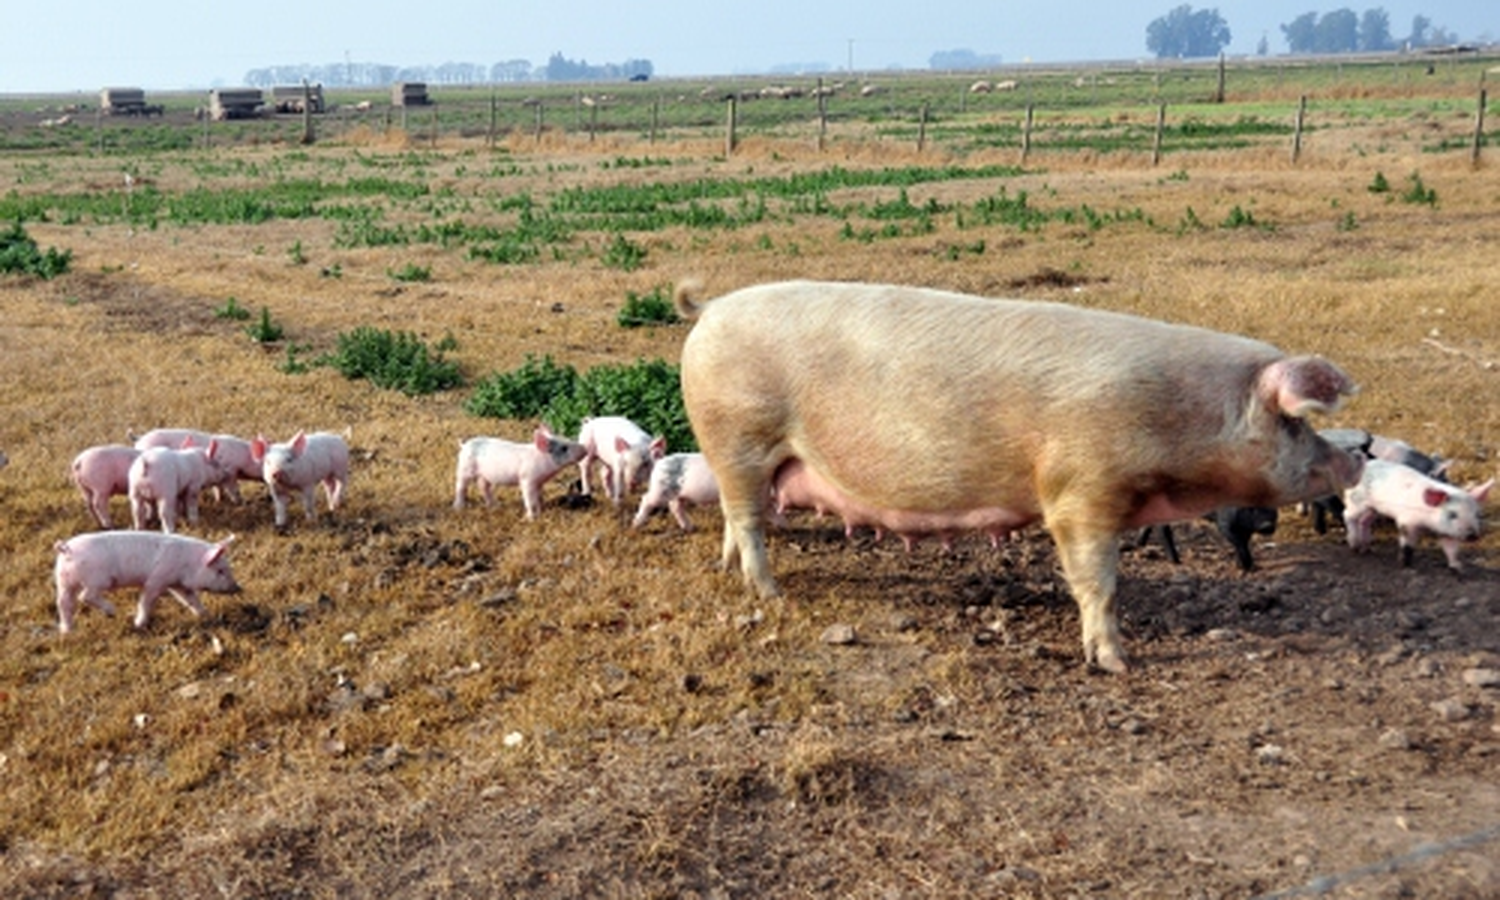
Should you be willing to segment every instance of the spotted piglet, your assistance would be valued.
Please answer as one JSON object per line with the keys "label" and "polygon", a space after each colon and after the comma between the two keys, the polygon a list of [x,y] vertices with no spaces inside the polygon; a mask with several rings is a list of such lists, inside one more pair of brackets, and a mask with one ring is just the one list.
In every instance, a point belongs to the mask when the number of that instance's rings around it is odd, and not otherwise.
{"label": "spotted piglet", "polygon": [[1371,544],[1374,521],[1381,515],[1394,520],[1399,532],[1399,545],[1403,567],[1411,564],[1414,549],[1423,533],[1436,534],[1451,569],[1459,572],[1458,550],[1460,543],[1478,540],[1481,532],[1481,506],[1495,483],[1494,479],[1467,490],[1442,482],[1402,464],[1375,459],[1366,463],[1360,482],[1346,492],[1344,517],[1349,545],[1356,550],[1364,550]]}
{"label": "spotted piglet", "polygon": [[683,531],[691,531],[693,526],[686,513],[686,506],[704,506],[718,503],[720,499],[718,484],[710,467],[701,453],[678,453],[668,455],[656,462],[652,469],[649,485],[631,525],[638,528],[645,524],[652,514],[662,509],[668,509]]}

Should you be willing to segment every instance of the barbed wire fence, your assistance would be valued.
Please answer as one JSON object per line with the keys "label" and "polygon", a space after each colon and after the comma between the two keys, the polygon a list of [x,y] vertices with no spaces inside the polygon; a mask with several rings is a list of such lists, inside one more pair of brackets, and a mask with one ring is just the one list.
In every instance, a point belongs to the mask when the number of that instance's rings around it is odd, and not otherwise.
{"label": "barbed wire fence", "polygon": [[1335,889],[1373,876],[1391,874],[1414,865],[1461,850],[1476,847],[1500,838],[1500,823],[1447,841],[1424,843],[1406,853],[1342,872],[1318,877],[1302,885],[1256,896],[1253,900],[1284,900],[1288,898],[1324,895]]}

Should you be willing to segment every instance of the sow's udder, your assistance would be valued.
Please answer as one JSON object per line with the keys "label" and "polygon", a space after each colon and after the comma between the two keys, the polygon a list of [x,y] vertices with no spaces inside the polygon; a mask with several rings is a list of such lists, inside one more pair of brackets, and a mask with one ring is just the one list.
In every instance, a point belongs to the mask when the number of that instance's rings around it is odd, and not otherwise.
{"label": "sow's udder", "polygon": [[847,528],[868,527],[881,531],[888,531],[905,538],[971,532],[981,532],[999,538],[1034,521],[1037,515],[999,507],[946,510],[900,510],[874,506],[847,495],[800,459],[792,458],[779,467],[773,480],[774,491],[779,509],[799,508],[812,509],[837,515],[845,522]]}

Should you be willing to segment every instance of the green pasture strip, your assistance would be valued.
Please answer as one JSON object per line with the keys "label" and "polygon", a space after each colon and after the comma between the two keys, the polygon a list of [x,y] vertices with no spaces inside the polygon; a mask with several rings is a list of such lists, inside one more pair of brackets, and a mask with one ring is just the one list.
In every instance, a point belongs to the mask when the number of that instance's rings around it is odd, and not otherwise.
{"label": "green pasture strip", "polygon": [[255,224],[276,219],[314,218],[328,213],[332,218],[347,218],[352,214],[346,209],[331,210],[326,205],[330,200],[352,198],[407,201],[427,195],[430,189],[423,183],[373,177],[337,182],[305,179],[274,181],[252,188],[194,188],[178,193],[165,193],[153,186],[129,189],[122,183],[118,189],[81,193],[50,193],[24,196],[13,190],[0,199],[0,220],[58,221],[63,224],[106,223],[124,220],[134,223],[157,223],[163,220],[178,225],[209,224]]}

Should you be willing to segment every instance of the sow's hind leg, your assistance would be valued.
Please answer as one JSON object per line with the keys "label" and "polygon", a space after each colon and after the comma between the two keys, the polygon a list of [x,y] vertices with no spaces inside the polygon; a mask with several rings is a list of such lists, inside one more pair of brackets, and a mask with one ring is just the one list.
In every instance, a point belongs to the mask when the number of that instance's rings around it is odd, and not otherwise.
{"label": "sow's hind leg", "polygon": [[720,483],[721,506],[724,518],[724,536],[720,563],[726,571],[739,564],[746,584],[754,588],[762,599],[774,597],[780,593],[770,569],[764,531],[769,502],[771,473],[759,467],[741,465],[733,467],[721,467],[716,470]]}

